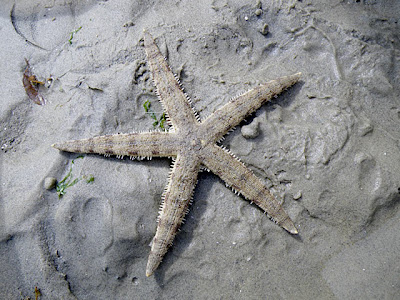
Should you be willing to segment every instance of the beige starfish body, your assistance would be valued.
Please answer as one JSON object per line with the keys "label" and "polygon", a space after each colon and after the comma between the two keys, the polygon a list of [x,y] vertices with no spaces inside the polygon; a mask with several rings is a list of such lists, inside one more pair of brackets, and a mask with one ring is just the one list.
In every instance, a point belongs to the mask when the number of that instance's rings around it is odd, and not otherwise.
{"label": "beige starfish body", "polygon": [[300,73],[280,78],[259,86],[233,99],[201,122],[196,113],[192,108],[189,100],[181,88],[179,82],[173,74],[150,34],[144,31],[144,44],[152,76],[161,102],[168,115],[168,119],[172,127],[171,132],[156,132],[121,134],[101,136],[80,140],[75,140],[54,144],[53,147],[63,151],[82,153],[95,153],[122,157],[126,155],[132,158],[153,157],[173,157],[174,161],[167,186],[164,192],[156,233],[153,239],[145,275],[150,276],[156,269],[173,241],[178,229],[181,224],[190,204],[200,168],[204,167],[220,177],[232,189],[260,207],[278,224],[292,234],[298,233],[292,221],[277,200],[273,197],[264,183],[248,168],[229,151],[217,145],[218,141],[230,130],[240,123],[245,117],[255,111],[264,103],[299,81]]}

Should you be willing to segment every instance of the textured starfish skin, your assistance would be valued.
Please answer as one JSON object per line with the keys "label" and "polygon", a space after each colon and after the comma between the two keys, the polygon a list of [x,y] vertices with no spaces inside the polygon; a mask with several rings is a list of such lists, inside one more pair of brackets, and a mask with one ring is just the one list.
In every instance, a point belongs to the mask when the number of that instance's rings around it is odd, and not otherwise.
{"label": "textured starfish skin", "polygon": [[227,185],[266,212],[271,219],[292,234],[297,234],[298,232],[292,221],[277,200],[273,197],[264,183],[248,168],[229,151],[217,145],[218,141],[230,130],[240,123],[245,117],[255,111],[264,103],[277,95],[294,84],[299,80],[301,73],[279,78],[257,87],[233,99],[204,120],[200,121],[188,98],[181,88],[179,82],[169,67],[150,34],[144,31],[144,45],[153,79],[161,102],[168,115],[168,120],[172,128],[169,132],[156,132],[121,134],[100,136],[86,139],[63,142],[51,145],[59,150],[78,153],[96,153],[105,155],[128,156],[132,158],[157,157],[173,157],[174,161],[167,186],[164,192],[156,233],[153,239],[145,275],[150,276],[156,270],[173,241],[178,229],[181,224],[190,204],[200,168],[204,167],[220,177]]}

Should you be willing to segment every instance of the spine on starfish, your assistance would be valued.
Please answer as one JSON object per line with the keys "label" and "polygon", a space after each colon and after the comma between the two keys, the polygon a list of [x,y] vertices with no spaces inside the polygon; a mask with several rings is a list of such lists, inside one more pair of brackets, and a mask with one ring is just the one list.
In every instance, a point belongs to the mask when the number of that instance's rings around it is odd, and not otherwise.
{"label": "spine on starfish", "polygon": [[161,196],[161,204],[159,209],[159,213],[157,217],[157,223],[158,223],[162,215],[162,213],[164,209],[165,203],[165,199],[167,192],[170,188],[169,187],[171,180],[176,160],[174,157],[172,160],[172,165],[171,163],[169,174],[168,172],[167,184],[165,187]]}
{"label": "spine on starfish", "polygon": [[192,109],[193,114],[194,114],[197,121],[200,122],[201,122],[201,119],[198,113],[194,107],[193,108],[193,103],[189,95],[185,92],[184,87],[183,87],[177,74],[174,73],[174,76],[185,96],[187,100],[187,101]]}

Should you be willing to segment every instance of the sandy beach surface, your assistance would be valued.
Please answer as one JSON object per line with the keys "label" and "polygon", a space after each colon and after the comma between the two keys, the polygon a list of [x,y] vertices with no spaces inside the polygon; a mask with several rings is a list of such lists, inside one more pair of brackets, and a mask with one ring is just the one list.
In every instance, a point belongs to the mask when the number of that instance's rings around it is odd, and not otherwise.
{"label": "sandy beach surface", "polygon": [[[208,1],[54,0],[4,1],[0,9],[0,62],[2,102],[0,108],[1,168],[0,189],[0,299],[103,299],[399,299],[400,291],[400,12],[400,1],[280,0],[260,1],[218,0]],[[277,98],[264,105],[226,137],[222,145],[230,149],[266,183],[276,197],[280,199],[299,231],[299,236],[292,236],[273,222],[259,209],[231,191],[216,175],[201,172],[190,211],[172,246],[154,275],[146,278],[145,271],[163,190],[167,182],[171,159],[161,158],[141,161],[61,152],[50,146],[56,142],[99,135],[145,131],[160,129],[153,121],[162,117],[162,108],[155,94],[143,45],[143,28],[151,33],[203,119],[236,95],[277,77],[303,72],[301,81]],[[32,72],[43,83],[38,90],[47,103],[38,106],[28,96],[22,83],[27,58]],[[53,185],[57,180],[59,188],[71,182],[60,198]]]}

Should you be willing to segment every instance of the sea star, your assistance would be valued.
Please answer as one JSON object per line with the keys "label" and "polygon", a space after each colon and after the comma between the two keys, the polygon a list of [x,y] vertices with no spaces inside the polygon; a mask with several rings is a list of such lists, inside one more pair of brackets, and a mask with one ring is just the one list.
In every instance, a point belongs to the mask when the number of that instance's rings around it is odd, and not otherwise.
{"label": "sea star", "polygon": [[159,98],[167,114],[169,123],[172,127],[169,132],[150,132],[108,135],[79,140],[75,140],[58,143],[51,146],[63,151],[79,153],[97,153],[107,156],[114,155],[118,157],[129,156],[133,158],[156,157],[174,157],[173,164],[168,183],[163,195],[156,233],[152,241],[150,253],[146,270],[146,276],[151,276],[159,265],[168,249],[171,245],[190,204],[200,168],[204,168],[219,176],[222,180],[236,192],[264,210],[272,220],[292,234],[299,233],[280,203],[272,195],[264,183],[248,168],[228,150],[217,144],[227,132],[235,127],[248,115],[254,112],[264,103],[299,81],[301,73],[279,78],[257,87],[235,98],[217,110],[202,122],[192,107],[189,99],[183,91],[177,78],[171,70],[152,37],[148,32],[144,30],[144,45],[149,65]]}

